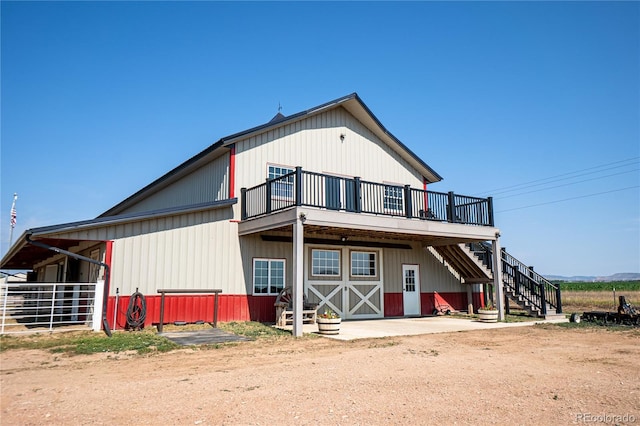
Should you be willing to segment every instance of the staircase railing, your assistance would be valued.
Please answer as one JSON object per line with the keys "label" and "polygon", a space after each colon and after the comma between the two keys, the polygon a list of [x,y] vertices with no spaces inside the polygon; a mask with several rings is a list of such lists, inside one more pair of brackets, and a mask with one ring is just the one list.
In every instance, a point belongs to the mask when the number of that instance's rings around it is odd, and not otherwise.
{"label": "staircase railing", "polygon": [[[547,315],[547,306],[555,309],[556,313],[562,313],[561,293],[559,285],[555,285],[539,274],[531,268],[510,254],[503,248],[501,254],[502,273],[503,273],[502,279],[507,291],[511,291],[514,295],[519,296],[531,306],[535,310],[539,311],[541,315]],[[492,249],[490,244],[485,242],[473,243],[469,245],[471,249],[480,260],[493,272]]]}
{"label": "staircase railing", "polygon": [[515,295],[520,295],[526,300],[543,315],[547,315],[547,306],[555,309],[556,313],[562,313],[561,294],[559,286],[552,283],[519,260],[514,257],[503,249],[501,255],[503,274],[503,282],[508,289],[512,290]]}

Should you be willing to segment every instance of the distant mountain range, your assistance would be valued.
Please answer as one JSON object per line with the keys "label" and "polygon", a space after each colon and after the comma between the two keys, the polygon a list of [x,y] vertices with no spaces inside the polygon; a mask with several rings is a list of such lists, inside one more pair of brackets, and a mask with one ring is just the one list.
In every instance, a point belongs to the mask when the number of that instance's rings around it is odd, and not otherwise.
{"label": "distant mountain range", "polygon": [[635,281],[640,280],[640,273],[618,273],[608,276],[574,276],[544,275],[545,278],[551,281],[562,281],[573,282],[577,281],[584,282],[599,282],[622,281]]}

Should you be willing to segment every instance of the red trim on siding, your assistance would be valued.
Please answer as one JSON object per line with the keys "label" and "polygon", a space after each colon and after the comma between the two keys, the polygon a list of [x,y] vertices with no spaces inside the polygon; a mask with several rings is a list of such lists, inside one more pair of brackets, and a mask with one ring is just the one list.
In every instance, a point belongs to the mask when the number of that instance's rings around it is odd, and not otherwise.
{"label": "red trim on siding", "polygon": [[[108,279],[105,283],[104,296],[108,295],[110,291],[111,278],[112,272],[112,261],[113,241],[109,240],[105,242],[105,256],[104,263],[108,264],[109,274]],[[107,323],[110,324],[109,322],[110,318],[112,323],[113,322],[113,308],[107,304]],[[113,324],[111,324],[110,326],[111,330],[113,328]],[[109,312],[111,312],[111,316],[109,316]],[[102,324],[101,327],[105,327]]]}
{"label": "red trim on siding", "polygon": [[[447,305],[456,310],[467,310],[467,292],[432,292],[430,293],[421,293],[421,315],[431,315],[435,307],[435,302],[437,299],[439,305]],[[384,317],[390,317],[404,316],[403,293],[384,293]],[[481,293],[474,293],[474,306],[480,306],[475,304],[477,297]]]}
{"label": "red trim on siding", "polygon": [[[231,295],[219,294],[218,321],[224,322],[229,321],[246,321],[275,322],[274,296]],[[164,323],[168,324],[177,321],[184,321],[191,323],[201,320],[207,322],[213,321],[214,295],[165,295]],[[145,295],[147,310],[145,323],[146,327],[159,323],[161,295]],[[122,329],[126,327],[126,313],[130,296],[120,296],[118,303],[118,312],[115,329]],[[115,296],[110,296],[108,303],[109,320],[113,321],[113,315],[115,307]]]}
{"label": "red trim on siding", "polygon": [[236,148],[234,143],[230,147],[230,153],[229,176],[229,198],[235,198],[235,160]]}
{"label": "red trim on siding", "polygon": [[404,316],[403,293],[384,293],[384,317],[391,317]]}

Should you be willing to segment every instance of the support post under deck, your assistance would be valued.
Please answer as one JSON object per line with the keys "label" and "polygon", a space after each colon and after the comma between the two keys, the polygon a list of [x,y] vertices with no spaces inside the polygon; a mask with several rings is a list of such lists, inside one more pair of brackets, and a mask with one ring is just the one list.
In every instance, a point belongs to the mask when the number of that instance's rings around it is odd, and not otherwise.
{"label": "support post under deck", "polygon": [[473,285],[469,284],[467,286],[467,298],[468,304],[467,311],[469,315],[473,314],[474,310],[473,303]]}
{"label": "support post under deck", "polygon": [[502,261],[501,250],[499,240],[499,234],[497,234],[496,239],[492,241],[493,263],[494,295],[494,300],[498,313],[498,321],[503,321],[505,318],[505,311],[504,306],[505,302],[504,297],[504,293],[502,279]]}
{"label": "support post under deck", "polygon": [[293,306],[293,337],[301,337],[303,334],[303,294],[304,290],[303,281],[304,276],[303,271],[304,237],[304,227],[303,222],[304,218],[303,212],[297,216],[293,227],[293,284],[292,288]]}

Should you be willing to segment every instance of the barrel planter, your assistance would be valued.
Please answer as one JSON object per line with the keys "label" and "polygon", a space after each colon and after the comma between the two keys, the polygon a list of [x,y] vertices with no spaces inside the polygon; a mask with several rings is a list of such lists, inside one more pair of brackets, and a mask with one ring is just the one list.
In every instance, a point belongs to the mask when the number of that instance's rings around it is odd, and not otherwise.
{"label": "barrel planter", "polygon": [[478,309],[479,320],[482,322],[487,322],[494,323],[498,321],[498,310],[490,310]]}
{"label": "barrel planter", "polygon": [[318,330],[319,334],[332,335],[339,334],[341,321],[341,318],[327,318],[317,317]]}

